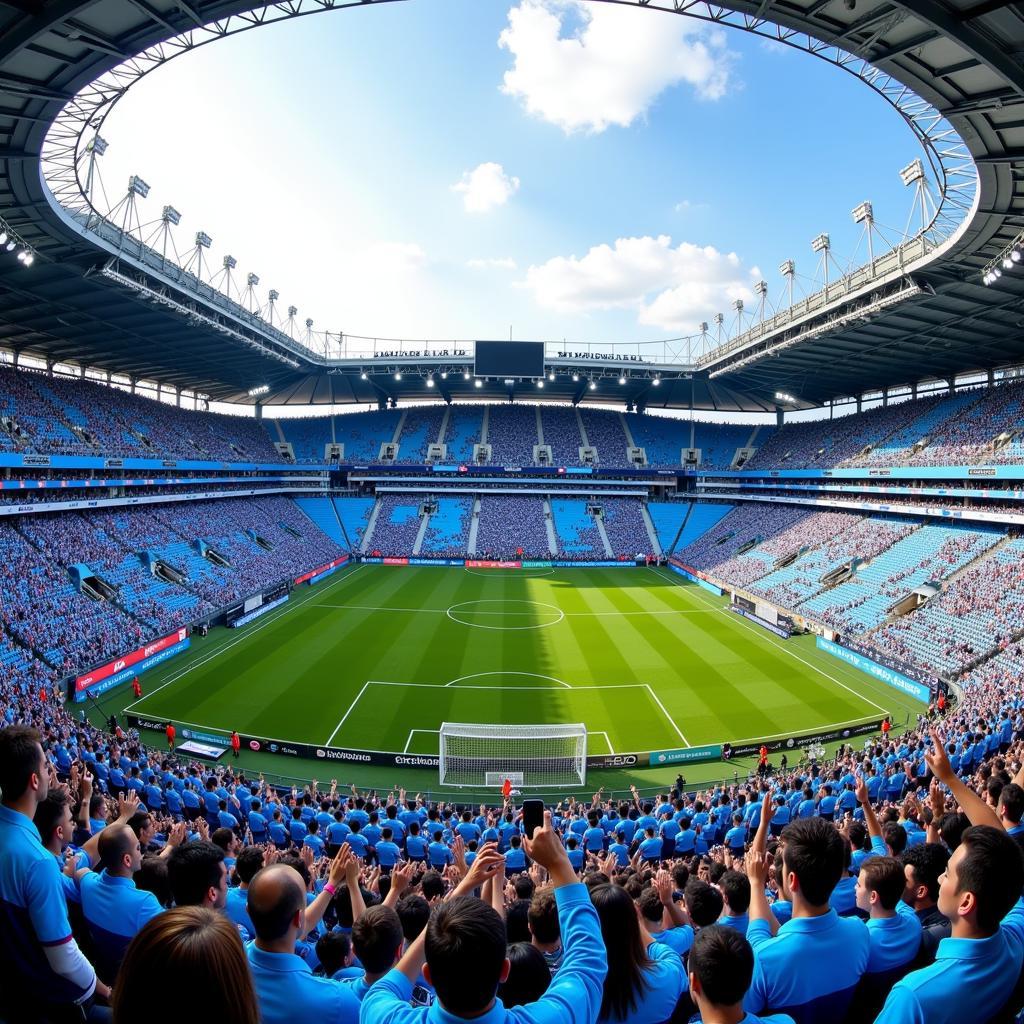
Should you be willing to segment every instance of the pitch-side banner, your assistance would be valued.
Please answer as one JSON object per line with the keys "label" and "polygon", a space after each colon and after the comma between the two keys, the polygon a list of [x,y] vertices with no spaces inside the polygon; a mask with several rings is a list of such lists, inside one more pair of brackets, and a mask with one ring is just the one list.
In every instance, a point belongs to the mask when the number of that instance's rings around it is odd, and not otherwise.
{"label": "pitch-side banner", "polygon": [[[98,682],[87,683],[82,681],[89,678],[94,674],[76,678],[74,700],[79,703],[85,701],[87,693],[98,695],[126,681],[134,676],[139,675],[187,649],[190,645],[190,639],[186,637],[154,651],[155,645],[148,645],[140,651],[152,650],[151,654],[129,664],[126,659],[120,659],[109,664],[117,666],[122,664],[126,666],[116,670]],[[184,634],[186,630],[177,631]]]}
{"label": "pitch-side banner", "polygon": [[188,632],[186,628],[181,628],[172,633],[76,678],[75,685],[76,693],[84,691],[126,668],[134,666],[146,659],[186,639]]}

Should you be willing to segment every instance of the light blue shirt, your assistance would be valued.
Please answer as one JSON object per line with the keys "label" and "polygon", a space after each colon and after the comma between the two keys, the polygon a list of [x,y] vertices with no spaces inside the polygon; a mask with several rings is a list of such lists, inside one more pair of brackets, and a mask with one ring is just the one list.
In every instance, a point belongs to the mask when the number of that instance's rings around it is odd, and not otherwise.
{"label": "light blue shirt", "polygon": [[148,921],[162,912],[163,908],[153,893],[137,889],[133,879],[111,875],[105,870],[99,873],[90,872],[82,876],[79,883],[83,913],[99,953],[111,964],[119,964],[129,943]]}
{"label": "light blue shirt", "polygon": [[901,900],[895,916],[890,918],[871,918],[866,923],[870,939],[870,949],[867,973],[887,972],[910,963],[916,956],[921,947],[922,926],[915,912]]}
{"label": "light blue shirt", "polygon": [[349,986],[332,979],[314,976],[308,964],[299,956],[287,953],[270,953],[257,948],[254,941],[245,946],[260,1008],[261,1024],[293,1024],[297,1021],[329,1021],[333,1024],[357,1024],[360,1012],[360,1002]]}

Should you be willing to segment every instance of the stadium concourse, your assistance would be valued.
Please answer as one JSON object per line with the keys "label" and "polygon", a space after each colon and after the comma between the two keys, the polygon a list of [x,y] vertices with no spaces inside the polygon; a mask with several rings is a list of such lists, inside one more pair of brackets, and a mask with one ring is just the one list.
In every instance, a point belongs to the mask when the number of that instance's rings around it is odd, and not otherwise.
{"label": "stadium concourse", "polygon": [[[34,372],[2,370],[0,680],[0,1020],[164,1020],[171,974],[203,1017],[256,1024],[307,1016],[352,1024],[476,1018],[592,1024],[597,1021],[824,1022],[1010,1021],[1024,1005],[1024,541],[1019,539],[1024,389],[1012,380],[777,429],[548,406],[447,406],[261,422],[162,405],[116,388]],[[629,609],[645,599],[626,583],[659,561],[684,593],[727,592],[742,615],[681,628],[707,634],[728,659],[727,630],[749,628],[766,647],[803,628],[864,672],[864,693],[897,685],[920,713],[829,749],[764,741],[760,757],[712,768],[732,781],[688,784],[675,767],[697,776],[685,749],[645,787],[588,793],[567,785],[532,838],[531,806],[494,785],[482,800],[404,788],[400,770],[384,790],[324,780],[287,784],[250,769],[238,742],[181,748],[184,734],[143,733],[86,710],[98,696],[130,704],[196,632],[245,627],[269,612],[284,626],[329,577],[371,562],[424,565],[419,573],[482,572],[508,603],[536,572],[553,591],[616,569]],[[252,671],[252,654],[238,654],[237,672]],[[804,690],[805,711],[826,706]]]}

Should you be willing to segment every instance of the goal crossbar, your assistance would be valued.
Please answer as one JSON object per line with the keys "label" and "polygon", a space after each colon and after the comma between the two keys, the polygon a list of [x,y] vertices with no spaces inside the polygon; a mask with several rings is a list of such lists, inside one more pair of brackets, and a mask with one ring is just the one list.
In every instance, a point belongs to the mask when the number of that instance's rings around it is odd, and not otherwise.
{"label": "goal crossbar", "polygon": [[583,786],[586,779],[587,728],[584,723],[507,725],[503,724],[443,722],[439,731],[439,780],[441,784],[455,786],[486,786],[498,777],[509,778],[514,785],[524,787]]}

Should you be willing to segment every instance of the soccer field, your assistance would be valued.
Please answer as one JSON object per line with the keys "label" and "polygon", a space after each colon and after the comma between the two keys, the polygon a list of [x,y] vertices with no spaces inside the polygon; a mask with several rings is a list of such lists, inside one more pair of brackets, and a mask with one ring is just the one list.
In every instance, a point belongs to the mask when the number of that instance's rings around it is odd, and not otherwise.
{"label": "soccer field", "polygon": [[356,565],[311,588],[297,588],[289,604],[238,630],[215,630],[183,656],[144,676],[145,696],[125,709],[148,719],[174,721],[181,730],[231,731],[276,741],[394,753],[433,754],[438,750],[438,728],[443,721],[493,723],[586,723],[589,754],[659,751],[712,743],[756,740],[874,719],[891,712],[900,721],[908,711],[898,694],[815,649],[806,639],[782,640],[728,611],[725,602],[663,568],[509,570]]}

